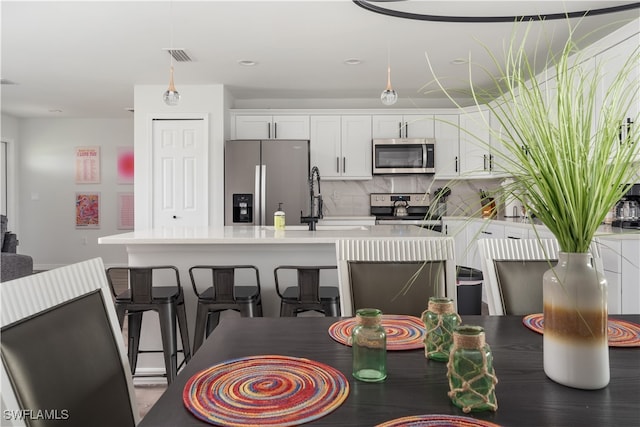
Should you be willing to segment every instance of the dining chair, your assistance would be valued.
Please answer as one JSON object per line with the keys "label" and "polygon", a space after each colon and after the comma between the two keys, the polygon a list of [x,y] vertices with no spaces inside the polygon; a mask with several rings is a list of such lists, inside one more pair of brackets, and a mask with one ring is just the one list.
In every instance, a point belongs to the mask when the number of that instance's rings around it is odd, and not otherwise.
{"label": "dining chair", "polygon": [[[311,311],[321,312],[330,317],[336,317],[341,315],[340,306],[340,293],[337,286],[330,286],[321,284],[321,273],[337,269],[337,266],[316,266],[282,265],[274,268],[274,275],[276,291],[281,300],[280,317],[296,317],[300,312]],[[296,275],[284,275],[287,271]],[[282,283],[291,284],[287,286]]]}
{"label": "dining chair", "polygon": [[405,314],[419,317],[427,307],[430,296],[440,296],[452,298],[456,304],[456,270],[453,237],[435,238],[406,237],[387,239],[340,239],[336,241],[336,249],[342,316],[353,316],[358,308],[379,308],[386,314]]}
{"label": "dining chair", "polygon": [[[222,311],[231,310],[240,312],[243,317],[251,317],[262,316],[262,306],[260,281],[258,269],[252,265],[231,265],[225,266],[197,265],[189,268],[189,275],[193,289],[198,301],[193,349],[194,354],[206,338],[219,323],[219,316]],[[237,280],[249,280],[252,275],[252,284],[236,284]],[[247,277],[243,276],[239,279],[238,276],[247,273]]]}
{"label": "dining chair", "polygon": [[[178,268],[168,265],[161,266],[111,267],[106,270],[108,282],[114,298],[117,316],[122,329],[126,314],[128,321],[127,329],[129,362],[134,376],[136,371],[138,353],[153,353],[162,352],[164,356],[166,378],[169,384],[174,380],[182,363],[189,362],[191,355],[183,290],[180,281]],[[150,311],[155,311],[158,315],[163,350],[139,350],[143,314]],[[119,293],[115,289],[115,280],[120,277],[126,277],[127,289]],[[176,321],[179,328],[182,344],[182,350],[177,349]],[[183,352],[184,360],[178,365],[178,352]]]}
{"label": "dining chair", "polygon": [[[482,239],[478,240],[478,244],[484,278],[486,286],[489,315],[523,315],[543,312],[543,274],[557,263],[558,254],[560,250],[556,239]],[[601,259],[598,244],[594,242],[590,248],[596,268],[602,271]]]}
{"label": "dining chair", "polygon": [[69,426],[134,426],[140,421],[128,359],[101,258],[97,258],[2,283],[1,316],[1,358],[3,426],[32,426],[36,427],[60,425]]}

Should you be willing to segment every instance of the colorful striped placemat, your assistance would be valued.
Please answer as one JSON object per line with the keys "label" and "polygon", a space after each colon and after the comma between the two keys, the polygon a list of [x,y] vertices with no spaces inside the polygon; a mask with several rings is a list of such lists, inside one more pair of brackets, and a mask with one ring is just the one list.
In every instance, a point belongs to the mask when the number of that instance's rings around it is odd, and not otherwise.
{"label": "colorful striped placemat", "polygon": [[335,368],[309,359],[275,355],[262,355],[229,360],[211,367],[196,374],[189,379],[183,390],[183,401],[186,408],[196,417],[215,425],[239,427],[256,426],[291,426],[303,424],[322,417],[339,407],[349,394],[349,384],[345,376]]}
{"label": "colorful striped placemat", "polygon": [[444,427],[498,427],[500,426],[489,421],[479,420],[469,417],[450,415],[420,415],[416,416],[408,416],[388,421],[378,425],[375,427],[437,427],[435,426]]}
{"label": "colorful striped placemat", "polygon": [[[640,347],[640,325],[635,323],[619,319],[614,319],[610,318],[608,321],[608,343],[610,347]],[[538,313],[528,315],[523,318],[524,325],[535,332],[542,334],[544,329],[544,317],[542,313]]]}
{"label": "colorful striped placemat", "polygon": [[[408,350],[424,348],[425,327],[421,319],[414,316],[400,315],[382,315],[382,324],[387,335],[387,350]],[[328,332],[332,339],[344,345],[351,345],[351,333],[356,324],[355,317],[338,321],[330,326]]]}

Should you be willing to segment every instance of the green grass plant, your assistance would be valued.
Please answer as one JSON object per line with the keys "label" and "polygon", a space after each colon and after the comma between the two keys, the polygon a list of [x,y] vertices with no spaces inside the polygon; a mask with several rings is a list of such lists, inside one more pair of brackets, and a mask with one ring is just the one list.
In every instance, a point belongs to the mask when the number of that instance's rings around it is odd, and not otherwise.
{"label": "green grass plant", "polygon": [[[501,150],[495,154],[498,166],[514,177],[514,182],[504,191],[527,196],[521,199],[527,210],[554,234],[562,252],[588,253],[590,243],[606,215],[627,190],[630,183],[640,180],[640,127],[637,104],[640,85],[636,68],[640,62],[640,47],[631,53],[621,69],[610,70],[607,63],[593,64],[577,46],[572,30],[560,53],[544,58],[549,73],[556,76],[547,82],[536,72],[536,58],[529,58],[525,53],[526,37],[511,37],[500,58],[486,49],[498,71],[497,75],[483,69],[492,78],[495,88],[486,92],[473,87],[473,63],[469,61],[471,92],[478,109],[489,109],[499,126],[486,124],[491,129],[493,141],[501,143]],[[621,128],[628,117],[635,123],[624,131],[624,138],[620,138]],[[615,74],[605,82],[604,70]],[[441,90],[446,91],[436,77]],[[479,140],[477,144],[489,144]],[[454,98],[447,94],[455,104]]]}

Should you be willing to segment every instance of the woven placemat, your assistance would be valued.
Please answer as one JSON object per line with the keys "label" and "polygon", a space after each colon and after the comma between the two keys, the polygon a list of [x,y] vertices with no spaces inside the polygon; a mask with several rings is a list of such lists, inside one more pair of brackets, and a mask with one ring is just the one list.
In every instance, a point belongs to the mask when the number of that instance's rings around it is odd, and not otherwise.
{"label": "woven placemat", "polygon": [[[401,315],[382,315],[382,325],[387,335],[387,350],[408,350],[424,348],[425,327],[421,319],[413,316]],[[351,345],[351,333],[356,324],[356,318],[348,318],[336,322],[329,327],[328,332],[331,338],[344,345]]]}
{"label": "woven placemat", "polygon": [[349,384],[345,376],[335,368],[312,360],[276,355],[264,355],[229,360],[197,373],[189,379],[183,390],[183,402],[187,409],[196,417],[215,425],[240,427],[253,426],[290,426],[302,424],[318,419],[339,407],[349,394]]}
{"label": "woven placemat", "polygon": [[417,416],[412,416],[404,417],[388,421],[378,425],[375,427],[436,427],[434,426],[447,427],[498,427],[500,426],[489,421],[479,420],[469,417],[450,415],[419,415]]}
{"label": "woven placemat", "polygon": [[[635,323],[619,319],[610,319],[608,321],[608,343],[610,347],[640,347],[640,325]],[[544,317],[542,313],[526,315],[523,319],[524,325],[535,332],[542,334],[544,329]]]}

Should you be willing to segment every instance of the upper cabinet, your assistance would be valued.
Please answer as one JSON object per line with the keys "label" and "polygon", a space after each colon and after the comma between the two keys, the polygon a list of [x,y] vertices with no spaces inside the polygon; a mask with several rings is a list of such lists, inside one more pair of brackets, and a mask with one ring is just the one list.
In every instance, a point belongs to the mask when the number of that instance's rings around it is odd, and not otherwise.
{"label": "upper cabinet", "polygon": [[[631,61],[632,55],[640,45],[640,32],[617,44],[595,56],[594,65],[600,71],[601,75],[600,85],[597,89],[596,113],[598,118],[601,109],[606,103],[606,93],[627,61]],[[636,123],[640,109],[640,94],[637,90],[640,77],[640,64],[637,62],[630,62],[633,66],[631,72],[625,77],[631,88],[635,86],[636,90],[631,96],[629,108],[625,117],[620,124],[619,136],[621,144],[628,143],[628,136],[633,126],[639,126],[640,124]]]}
{"label": "upper cabinet", "polygon": [[434,135],[436,143],[435,152],[435,162],[436,178],[441,179],[452,179],[459,177],[460,165],[460,160],[459,137],[460,133],[459,124],[459,114],[446,115],[438,114],[434,116]]}
{"label": "upper cabinet", "polygon": [[372,157],[371,141],[372,137],[371,129],[372,123],[370,115],[312,115],[310,119],[311,164],[319,167],[322,179],[372,179],[371,165]]}
{"label": "upper cabinet", "polygon": [[475,110],[461,114],[460,119],[460,177],[488,177],[497,172],[496,165],[497,157],[495,153],[496,148],[491,146],[490,113],[487,111],[479,111]]}
{"label": "upper cabinet", "polygon": [[429,114],[425,115],[374,115],[372,118],[372,135],[374,139],[399,138],[432,138],[434,135],[434,126],[433,115]]}
{"label": "upper cabinet", "polygon": [[232,139],[300,139],[305,140],[310,138],[309,115],[280,115],[276,116],[266,115],[235,115],[235,135]]}

